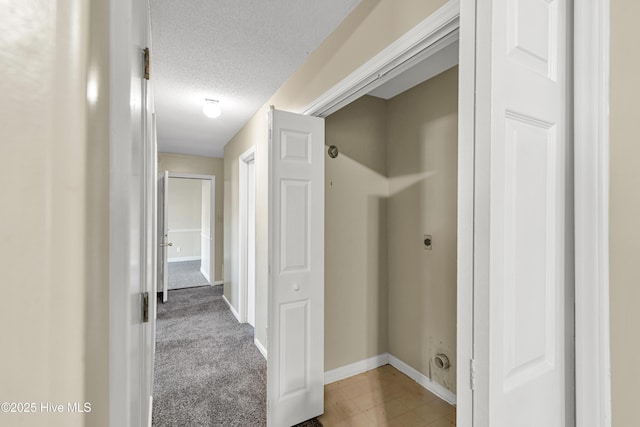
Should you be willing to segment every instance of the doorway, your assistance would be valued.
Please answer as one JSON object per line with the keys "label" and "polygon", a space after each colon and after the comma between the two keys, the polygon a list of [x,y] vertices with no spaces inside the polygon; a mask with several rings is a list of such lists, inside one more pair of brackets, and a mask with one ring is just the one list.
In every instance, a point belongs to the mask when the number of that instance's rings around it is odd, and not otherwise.
{"label": "doorway", "polygon": [[[457,347],[456,317],[457,259],[458,90],[457,43],[453,43],[441,54],[453,58],[434,75],[423,73],[423,82],[412,81],[404,74],[326,117],[325,200],[325,353],[326,387],[325,414],[319,419],[330,424],[345,421],[341,416],[366,418],[385,413],[385,422],[415,419],[416,425],[441,419],[448,423],[456,401]],[[355,374],[367,379],[369,387],[349,395],[361,402],[346,411],[331,396]],[[397,377],[408,377],[423,387],[414,400],[403,402],[394,391]],[[380,377],[377,367],[389,363],[397,374]]]}
{"label": "doorway", "polygon": [[[481,418],[490,416],[483,404],[493,393],[537,390],[536,399],[544,399],[549,411],[535,418],[572,423],[574,388],[571,375],[574,368],[573,345],[571,340],[573,291],[572,262],[572,148],[570,105],[571,86],[563,86],[569,69],[562,49],[551,52],[547,58],[561,67],[557,96],[540,99],[541,93],[529,92],[530,97],[514,95],[515,105],[525,111],[528,98],[544,106],[529,117],[512,111],[492,111],[487,106],[502,106],[492,97],[509,93],[500,91],[503,76],[484,75],[485,67],[504,58],[492,59],[492,51],[487,48],[480,57],[475,54],[473,31],[467,31],[460,57],[460,112],[458,208],[458,278],[457,357],[461,407],[457,417],[468,426],[474,417],[483,425]],[[389,47],[313,102],[304,110],[304,114],[326,117],[390,79],[409,69],[424,55],[428,56],[449,36],[457,36],[457,24],[452,31],[436,40],[417,27],[397,42],[407,47],[408,52],[395,45]],[[554,14],[541,13],[535,16],[545,25],[523,25],[519,28],[532,34],[553,27],[555,40],[570,41],[568,3],[562,2],[561,18],[553,21]],[[505,251],[508,280],[504,280],[498,260],[503,243],[532,241],[527,233],[535,234],[535,250],[523,243],[512,251]],[[504,63],[524,68],[532,65],[518,56],[529,47],[516,45],[515,54]],[[501,405],[509,410],[510,416],[490,414],[506,424],[523,416],[514,405]],[[543,376],[554,379],[557,385],[544,384],[545,393],[536,388],[536,381]],[[362,369],[379,362],[379,357],[357,362],[353,370]],[[478,20],[488,26],[476,34],[491,34],[491,20],[483,15]],[[517,87],[531,90],[522,83],[533,77],[522,70]],[[537,285],[541,272],[547,273],[546,289]],[[520,39],[524,43],[543,38],[528,35]],[[500,301],[502,285],[507,291],[504,307]],[[553,111],[558,115],[548,119],[534,119]],[[497,39],[514,42],[512,32]],[[501,220],[501,212],[507,212],[508,227]],[[534,398],[515,399],[523,406]],[[497,340],[489,340],[490,336],[504,338],[505,347]],[[517,21],[515,14],[506,17],[510,24]],[[500,45],[496,52],[512,52]],[[507,129],[500,121],[506,117],[509,125]],[[515,157],[515,146],[523,148]],[[518,8],[507,8],[511,15]],[[480,85],[475,78],[486,78]],[[540,243],[548,237],[547,247]],[[483,70],[476,75],[476,66]],[[488,376],[490,363],[493,375]],[[566,265],[566,275],[561,272]],[[476,376],[477,369],[483,376]]]}
{"label": "doorway", "polygon": [[239,183],[240,187],[239,222],[239,233],[240,239],[239,256],[240,301],[240,321],[249,323],[255,329],[256,307],[256,193],[255,170],[256,164],[255,147],[252,147],[240,156]]}
{"label": "doorway", "polygon": [[168,301],[168,291],[187,288],[212,285],[215,271],[215,176],[184,174],[165,172],[160,175],[158,190],[158,229],[160,245],[159,258],[159,277],[162,284],[162,302]]}

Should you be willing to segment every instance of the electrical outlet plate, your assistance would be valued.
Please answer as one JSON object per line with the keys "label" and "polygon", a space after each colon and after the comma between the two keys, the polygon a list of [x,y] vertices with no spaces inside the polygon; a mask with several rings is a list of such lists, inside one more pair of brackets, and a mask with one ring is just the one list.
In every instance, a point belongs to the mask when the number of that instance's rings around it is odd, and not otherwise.
{"label": "electrical outlet plate", "polygon": [[430,235],[426,235],[425,233],[423,240],[424,249],[427,250],[431,250],[432,248],[432,236]]}

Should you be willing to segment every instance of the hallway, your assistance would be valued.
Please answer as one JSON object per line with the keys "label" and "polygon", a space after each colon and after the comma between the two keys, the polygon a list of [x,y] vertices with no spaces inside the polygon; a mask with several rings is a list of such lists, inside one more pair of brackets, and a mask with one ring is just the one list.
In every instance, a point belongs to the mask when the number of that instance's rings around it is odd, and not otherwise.
{"label": "hallway", "polygon": [[178,425],[243,427],[265,425],[266,409],[265,403],[266,389],[266,361],[253,343],[253,328],[246,324],[239,324],[228,309],[222,298],[222,285],[170,291],[168,303],[163,304],[159,302],[156,326],[156,348],[153,417],[153,426],[174,426]]}
{"label": "hallway", "polygon": [[[156,325],[156,350],[153,398],[153,426],[193,426],[258,427],[266,425],[266,361],[253,343],[253,328],[248,324],[239,324],[222,299],[223,285],[174,290],[170,291],[168,303],[159,302]],[[314,427],[321,425],[315,419],[299,425],[299,427]]]}

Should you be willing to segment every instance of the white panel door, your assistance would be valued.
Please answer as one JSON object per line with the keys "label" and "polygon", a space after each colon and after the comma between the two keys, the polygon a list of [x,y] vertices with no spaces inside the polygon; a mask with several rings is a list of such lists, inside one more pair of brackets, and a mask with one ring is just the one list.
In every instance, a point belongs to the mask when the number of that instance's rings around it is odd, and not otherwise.
{"label": "white panel door", "polygon": [[570,22],[572,11],[570,0],[493,0],[490,18],[491,37],[482,32],[483,24],[479,23],[479,47],[485,42],[490,43],[491,60],[478,59],[479,74],[490,72],[490,97],[480,99],[477,109],[490,108],[490,154],[476,167],[489,169],[488,193],[489,225],[488,289],[484,289],[488,303],[487,316],[476,320],[478,329],[489,332],[482,338],[488,341],[487,351],[477,355],[477,369],[486,380],[474,395],[477,425],[496,427],[528,426],[567,427],[575,425],[574,401],[573,295],[572,196],[572,156],[570,70]]}
{"label": "white panel door", "polygon": [[168,170],[159,174],[157,187],[158,191],[157,202],[158,208],[157,212],[158,218],[157,222],[158,230],[158,275],[158,289],[162,289],[162,301],[165,302],[168,300],[168,248],[171,244],[168,240],[168,193],[169,179]]}
{"label": "white panel door", "polygon": [[268,343],[268,426],[273,427],[288,427],[323,413],[324,397],[324,134],[324,119],[272,110],[270,114],[269,165],[269,197],[270,211],[269,228],[270,262]]}

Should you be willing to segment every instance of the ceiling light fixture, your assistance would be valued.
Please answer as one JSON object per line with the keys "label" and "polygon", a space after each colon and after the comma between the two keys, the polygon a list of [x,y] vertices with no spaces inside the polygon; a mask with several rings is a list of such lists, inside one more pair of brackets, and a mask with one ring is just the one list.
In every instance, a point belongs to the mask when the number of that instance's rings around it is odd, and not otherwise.
{"label": "ceiling light fixture", "polygon": [[203,112],[207,117],[212,118],[216,118],[220,116],[222,111],[218,100],[210,99],[206,98],[205,103],[203,107]]}

